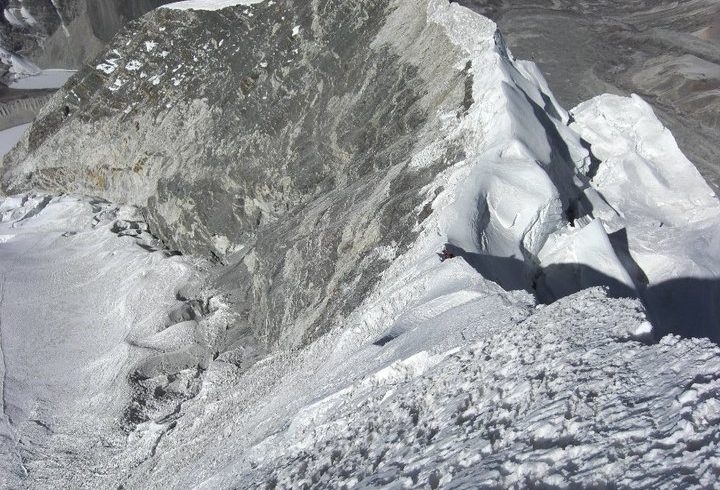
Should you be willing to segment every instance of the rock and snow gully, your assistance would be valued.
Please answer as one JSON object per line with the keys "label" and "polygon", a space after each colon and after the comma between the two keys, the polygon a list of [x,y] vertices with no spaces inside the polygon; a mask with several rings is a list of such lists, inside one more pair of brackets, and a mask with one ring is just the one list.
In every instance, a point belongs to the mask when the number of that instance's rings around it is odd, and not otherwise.
{"label": "rock and snow gully", "polygon": [[[493,22],[446,0],[232,1],[195,0],[153,11],[119,34],[103,54],[67,81],[3,161],[2,182],[9,195],[0,208],[0,262],[3,280],[0,326],[3,407],[0,464],[7,488],[295,488],[714,487],[720,475],[720,350],[714,342],[720,338],[720,202],[642,98],[602,95],[568,111],[559,106],[535,64],[514,59]],[[441,264],[436,254],[447,245],[456,257]]]}

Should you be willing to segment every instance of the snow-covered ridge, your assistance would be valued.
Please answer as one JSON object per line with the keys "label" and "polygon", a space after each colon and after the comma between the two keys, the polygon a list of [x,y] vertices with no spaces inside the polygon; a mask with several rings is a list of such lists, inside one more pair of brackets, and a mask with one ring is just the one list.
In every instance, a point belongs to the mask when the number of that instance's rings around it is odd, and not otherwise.
{"label": "snow-covered ridge", "polygon": [[[538,69],[532,63],[513,60],[494,24],[453,3],[428,1],[428,22],[440,24],[454,42],[465,50],[473,78],[473,104],[460,122],[447,125],[445,142],[462,141],[466,158],[440,175],[431,188],[443,188],[441,194],[431,194],[433,213],[423,224],[425,230],[409,254],[427,258],[447,242],[482,274],[508,288],[534,288],[541,299],[548,302],[592,285],[609,286],[613,295],[642,297],[663,334],[671,331],[720,339],[720,313],[715,306],[720,295],[720,202],[645,102],[637,97],[601,96],[572,110],[572,117],[558,105]],[[679,323],[684,314],[692,317],[692,328]],[[667,296],[683,297],[683,301],[670,301]]]}
{"label": "snow-covered ridge", "polygon": [[[292,358],[277,356],[258,366],[231,386],[226,365],[213,364],[199,401],[186,404],[187,415],[158,447],[182,455],[181,459],[163,458],[153,467],[158,483],[171,486],[189,476],[174,474],[186,465],[222,467],[194,480],[203,488],[268,485],[286,489],[295,485],[380,487],[387,485],[450,487],[466,485],[496,487],[599,485],[711,485],[717,471],[718,447],[703,442],[717,438],[718,349],[707,341],[684,340],[671,336],[652,346],[652,329],[638,300],[610,300],[599,290],[585,291],[533,310],[534,298],[523,292],[508,293],[477,274],[477,270],[504,284],[522,285],[542,265],[546,290],[561,296],[592,284],[617,280],[635,295],[636,278],[607,235],[627,226],[634,243],[634,230],[653,221],[654,214],[640,208],[636,215],[625,215],[613,196],[614,185],[594,187],[594,177],[612,171],[613,163],[597,168],[580,135],[603,152],[603,139],[580,126],[596,120],[615,138],[626,138],[629,163],[637,149],[644,164],[665,176],[663,156],[641,150],[659,141],[672,149],[671,138],[639,99],[597,99],[605,118],[595,119],[581,107],[572,116],[558,106],[534,65],[513,60],[490,22],[454,5],[429,1],[427,18],[457,38],[473,69],[473,104],[462,119],[446,114],[446,141],[463,142],[466,158],[448,168],[426,189],[433,212],[419,225],[420,235],[408,252],[395,259],[370,297],[337,329]],[[675,195],[707,220],[708,230],[717,230],[717,202],[702,181],[690,177]],[[442,144],[435,142],[417,153],[411,165],[425,166]],[[461,257],[439,264],[436,254],[447,240]],[[698,243],[706,268],[718,264],[711,245]],[[695,219],[674,222],[673,233],[694,233]],[[641,131],[628,131],[626,113],[633,113]],[[150,425],[140,430],[151,441],[160,429]],[[195,429],[199,419],[208,420],[210,436]],[[673,269],[681,276],[694,274],[695,267]],[[559,289],[567,278],[573,281],[568,292]],[[264,380],[247,393],[250,380]],[[571,270],[553,269],[569,260]],[[677,469],[692,466],[689,478]],[[663,198],[660,188],[647,199]],[[377,43],[393,42],[381,33]],[[237,405],[249,407],[231,416]],[[226,456],[242,446],[241,455]]]}
{"label": "snow-covered ridge", "polygon": [[[535,65],[513,59],[494,23],[445,0],[399,0],[376,22],[367,52],[353,53],[374,69],[401,66],[389,106],[414,82],[421,85],[408,107],[427,118],[415,126],[393,113],[371,113],[370,122],[388,119],[414,129],[412,144],[392,166],[357,178],[368,182],[357,193],[349,174],[328,174],[336,187],[304,198],[298,213],[283,214],[292,201],[272,201],[274,180],[263,173],[262,193],[247,193],[230,175],[257,162],[210,159],[212,173],[203,173],[197,145],[208,148],[205,130],[214,119],[227,126],[224,108],[204,100],[185,103],[192,77],[159,86],[143,82],[144,70],[180,70],[223,49],[243,49],[224,40],[182,44],[183,55],[165,27],[148,22],[148,31],[129,55],[120,45],[107,54],[114,62],[81,73],[101,86],[95,101],[75,85],[45,110],[50,137],[17,168],[9,169],[15,182],[38,177],[47,186],[65,184],[128,198],[171,196],[153,210],[173,233],[181,215],[197,242],[207,239],[230,264],[213,271],[228,294],[199,304],[219,322],[198,321],[199,314],[186,304],[170,311],[168,328],[125,336],[126,350],[158,353],[132,366],[133,398],[127,407],[128,438],[117,436],[111,456],[87,454],[80,470],[72,458],[58,470],[30,457],[41,478],[67,486],[243,488],[342,487],[442,487],[711,486],[719,473],[720,351],[710,341],[668,335],[655,343],[658,321],[669,304],[661,287],[682,280],[718,282],[718,203],[644,102],[637,98],[601,97],[568,112],[559,106]],[[313,75],[314,65],[303,66],[332,26],[314,11],[298,9],[304,21],[264,19],[260,8],[235,13],[257,31],[278,32],[287,49],[271,60],[260,52],[247,63],[255,74],[232,85],[232,105],[268,108],[302,92],[294,84]],[[324,150],[357,128],[345,126],[377,88],[380,69],[357,86],[326,94],[319,89],[312,101],[328,100],[327,109],[309,119],[330,119],[332,127],[319,125]],[[232,207],[228,221],[251,209],[253,240],[233,242],[231,234],[208,233],[201,219]],[[64,433],[73,428],[71,418],[57,422],[43,412],[24,426],[41,442],[58,440],[38,428]],[[221,187],[192,187],[195,171],[201,181],[223,182],[232,195],[222,208],[193,208],[194,202],[228,190]],[[274,320],[278,339],[269,355],[254,364],[253,339],[266,333]],[[250,138],[281,155],[278,126]],[[123,146],[137,145],[126,161],[116,162],[118,128],[130,128]],[[278,159],[283,190],[293,184],[292,160]],[[80,127],[74,111],[96,111],[101,100],[103,115]],[[713,326],[715,301],[702,301],[696,309]],[[75,160],[57,163],[57,148],[70,142]],[[187,294],[157,287],[168,301],[187,302]],[[642,296],[651,313],[636,299],[611,299],[598,283],[617,295]],[[6,204],[11,221],[26,217],[12,214],[26,205],[11,199]],[[179,130],[184,159],[168,155]],[[176,103],[148,108],[144,94]],[[323,307],[343,301],[345,306],[322,318]],[[268,86],[284,87],[275,100],[266,101]],[[446,246],[456,257],[440,262],[437,254]],[[119,289],[119,307],[136,292]],[[0,241],[0,250],[17,239],[14,231]],[[152,147],[164,129],[174,138]],[[314,337],[317,317],[328,333]],[[283,123],[306,114],[278,114]],[[360,279],[380,277],[365,291]],[[391,52],[377,64],[368,63],[378,53]],[[682,331],[685,325],[673,323],[662,330]],[[277,71],[266,78],[266,68],[277,61]],[[298,126],[304,144],[313,139]],[[92,224],[87,208],[77,214]],[[52,227],[46,240],[60,240]],[[203,31],[202,14],[192,14]],[[280,75],[302,73],[288,82]],[[185,14],[173,14],[180,28]],[[100,153],[106,168],[94,166]],[[411,199],[391,201],[403,192]],[[301,98],[303,112],[313,106]]]}
{"label": "snow-covered ridge", "polygon": [[[720,404],[717,397],[720,381],[715,371],[720,365],[720,350],[709,343],[686,341],[670,336],[650,347],[635,339],[629,329],[642,330],[643,318],[632,301],[609,301],[600,291],[591,290],[563,299],[517,324],[484,331],[477,343],[445,352],[422,351],[397,361],[299,410],[285,429],[253,446],[248,455],[237,459],[201,486],[205,488],[222,488],[242,482],[245,489],[273,482],[280,488],[308,485],[379,487],[395,484],[411,487],[450,488],[476,488],[606,486],[713,486],[718,471],[717,446],[704,443],[719,436]],[[474,326],[468,313],[476,309],[455,307],[425,321],[435,325]],[[392,341],[406,346],[421,339],[426,330],[420,327]],[[386,348],[366,347],[382,357]],[[680,469],[692,467],[692,476],[684,475]],[[325,365],[323,374],[339,368]]]}

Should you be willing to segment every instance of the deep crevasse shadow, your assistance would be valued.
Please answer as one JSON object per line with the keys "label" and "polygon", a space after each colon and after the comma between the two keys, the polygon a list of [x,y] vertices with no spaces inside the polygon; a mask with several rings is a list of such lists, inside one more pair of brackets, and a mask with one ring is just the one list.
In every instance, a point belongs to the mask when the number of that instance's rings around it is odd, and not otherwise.
{"label": "deep crevasse shadow", "polygon": [[506,290],[525,290],[534,294],[539,302],[548,304],[586,288],[600,286],[605,287],[610,297],[638,297],[646,308],[648,318],[653,325],[654,337],[658,340],[669,333],[688,338],[707,338],[716,343],[720,343],[720,278],[679,278],[656,284],[642,285],[636,290],[596,269],[583,264],[554,264],[538,271],[523,261],[513,257],[498,257],[468,252],[455,245],[447,244],[446,249],[455,256],[452,260],[463,259],[484,277],[497,283]]}
{"label": "deep crevasse shadow", "polygon": [[644,294],[644,303],[648,311],[648,315],[655,328],[655,334],[658,339],[670,332],[684,337],[706,337],[716,343],[720,343],[720,279],[679,278],[648,287]]}

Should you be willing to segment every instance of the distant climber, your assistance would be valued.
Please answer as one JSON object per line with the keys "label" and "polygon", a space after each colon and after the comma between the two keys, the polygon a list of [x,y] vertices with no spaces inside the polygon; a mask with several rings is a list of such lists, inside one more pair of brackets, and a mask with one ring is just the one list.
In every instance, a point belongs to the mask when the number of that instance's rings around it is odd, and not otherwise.
{"label": "distant climber", "polygon": [[444,247],[442,253],[438,254],[440,257],[440,261],[443,262],[448,259],[454,258],[455,256],[447,247]]}

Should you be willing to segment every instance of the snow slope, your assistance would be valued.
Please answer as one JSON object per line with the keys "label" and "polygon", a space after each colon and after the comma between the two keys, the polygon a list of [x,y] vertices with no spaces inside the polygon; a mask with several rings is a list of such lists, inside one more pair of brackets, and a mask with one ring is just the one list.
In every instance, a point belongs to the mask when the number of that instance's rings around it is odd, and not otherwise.
{"label": "snow slope", "polygon": [[[413,62],[419,40],[446,40],[462,74],[467,104],[433,114],[407,161],[393,167],[391,172],[419,172],[447,154],[457,155],[423,189],[409,246],[377,246],[366,257],[387,257],[377,282],[357,307],[327,323],[328,332],[307,345],[287,341],[256,363],[246,362],[247,338],[220,350],[214,341],[234,325],[228,296],[205,301],[217,323],[198,319],[180,291],[193,265],[155,249],[132,209],[76,197],[22,196],[5,200],[0,259],[7,284],[0,314],[4,368],[4,463],[18,479],[8,485],[110,488],[270,488],[415,487],[480,488],[573,487],[707,488],[716,484],[720,471],[720,349],[711,341],[667,335],[656,342],[664,298],[655,292],[670,280],[718,281],[718,204],[646,105],[637,98],[600,97],[568,113],[558,105],[535,65],[514,60],[493,23],[445,0],[403,0],[394,4],[373,42],[373,50],[391,49]],[[251,271],[247,282],[262,281],[257,251],[244,251],[235,259]],[[699,316],[712,322],[714,289],[705,287]],[[297,316],[280,338],[300,339],[307,332]],[[369,207],[394,189],[382,181],[363,204]],[[684,300],[675,310],[679,324],[667,330],[684,330],[688,305]],[[271,273],[270,289],[292,274],[279,266]],[[437,255],[446,244],[457,256],[441,264]],[[322,287],[353,290],[354,284],[337,282]],[[318,230],[313,227],[301,239],[313,241]],[[608,296],[640,295],[649,309],[639,300]],[[348,231],[349,249],[360,239]],[[296,267],[317,265],[287,260]]]}
{"label": "snow slope", "polygon": [[31,124],[22,124],[11,128],[0,131],[0,158],[9,152],[21,138],[29,126]]}
{"label": "snow slope", "polygon": [[[653,345],[651,327],[638,300],[607,299],[599,290],[587,290],[534,309],[534,299],[524,292],[507,292],[476,273],[517,288],[536,273],[534,257],[540,257],[547,289],[558,297],[596,283],[625,285],[627,294],[637,294],[635,272],[608,235],[622,226],[638,226],[654,216],[647,207],[627,216],[607,196],[633,178],[632,165],[647,164],[661,175],[665,170],[658,155],[631,163],[614,184],[597,185],[590,171],[596,167],[581,134],[608,164],[600,171],[613,173],[612,158],[602,153],[601,141],[588,132],[569,129],[570,116],[556,104],[534,65],[511,60],[492,24],[454,5],[432,1],[427,2],[428,22],[443,27],[473,63],[473,105],[457,126],[449,116],[445,141],[462,142],[466,158],[442,172],[427,190],[433,213],[419,226],[420,234],[411,249],[393,262],[372,295],[341,326],[303,351],[276,354],[243,374],[222,360],[210,364],[202,390],[171,423],[140,426],[136,455],[162,432],[155,457],[141,464],[127,485],[196,486],[200,488],[405,487],[491,488],[539,486],[706,487],[714,484],[720,471],[719,349],[707,340],[682,340],[672,335]],[[694,212],[714,218],[716,202],[701,181],[690,177],[676,194]],[[662,129],[624,133],[626,153],[658,143],[673,146]],[[652,130],[659,123],[633,98],[608,115],[620,120],[627,108],[639,107],[639,120]],[[460,257],[439,265],[436,254],[447,240]],[[570,249],[572,290],[560,289],[567,275],[551,272],[568,261]],[[438,148],[430,146],[419,151],[411,165],[422,166]],[[673,223],[678,233],[691,232],[693,220]],[[708,247],[707,265],[714,268],[719,256]]]}
{"label": "snow slope", "polygon": [[636,95],[629,98],[604,95],[580,105],[572,111],[575,122],[570,126],[592,145],[593,152],[601,162],[591,175],[591,185],[616,212],[595,212],[610,236],[614,236],[616,253],[625,263],[661,334],[672,332],[720,340],[720,201],[693,165],[680,151],[671,133],[658,120],[649,105]]}
{"label": "snow slope", "polygon": [[[161,335],[153,332],[165,325],[167,312],[178,305],[177,293],[192,271],[182,259],[140,248],[131,227],[118,225],[132,216],[132,210],[68,196],[59,198],[39,195],[5,199],[2,205],[0,263],[3,267],[3,300],[0,309],[4,412],[2,462],[7,487],[51,485],[104,488],[190,487],[215,488],[273,486],[280,488],[360,486],[371,487],[429,486],[433,488],[608,485],[673,488],[713,485],[720,470],[720,349],[707,341],[667,337],[658,344],[651,343],[650,328],[637,301],[607,299],[601,290],[587,290],[543,308],[525,292],[508,292],[481,276],[461,258],[442,263],[420,249],[399,258],[384,275],[380,288],[345,324],[302,351],[273,355],[246,371],[225,355],[208,364],[197,395],[124,432],[121,426],[132,390],[124,381],[148,352],[133,346],[149,346],[156,351],[188,342],[180,324]],[[119,236],[111,230],[125,229],[130,236]]]}
{"label": "snow slope", "polygon": [[[590,290],[565,299],[516,324],[495,328],[487,323],[480,339],[469,346],[438,353],[423,351],[393,363],[301,409],[282,430],[259,442],[199,487],[204,488],[228,488],[241,482],[243,489],[275,484],[280,488],[401,487],[459,488],[596,487],[708,487],[715,484],[720,470],[719,430],[720,350],[704,341],[682,341],[669,335],[658,345],[649,346],[637,340],[628,328],[644,332],[642,315],[631,301],[608,301],[598,290]],[[479,327],[460,307],[432,320],[436,326]]]}
{"label": "snow slope", "polygon": [[130,447],[134,458],[150,452],[151,443],[163,434],[153,456],[137,467],[125,486],[221,488],[319,488],[364,487],[499,488],[605,486],[659,488],[712,486],[720,470],[720,378],[720,349],[706,340],[683,340],[669,335],[658,344],[651,344],[650,327],[637,300],[607,299],[601,290],[587,290],[544,307],[531,308],[532,299],[523,293],[508,293],[479,277],[464,261],[452,260],[445,264],[431,262],[387,271],[383,288],[344,329],[332,332],[302,352],[272,356],[241,375],[230,362],[211,362],[198,397],[183,404],[182,411],[162,423],[141,424]]}
{"label": "snow slope", "polygon": [[193,274],[194,266],[185,259],[167,256],[162,250],[150,251],[152,243],[142,229],[133,209],[115,206],[102,201],[69,196],[24,195],[6,198],[0,205],[0,377],[3,407],[0,426],[0,485],[4,488],[20,488],[29,474],[34,485],[46,487],[63,473],[65,485],[78,488],[96,473],[102,460],[112,458],[124,444],[124,421],[132,390],[126,379],[134,366],[156,350],[136,348],[135,339],[150,337],[167,325],[167,311],[178,306],[177,292]]}

